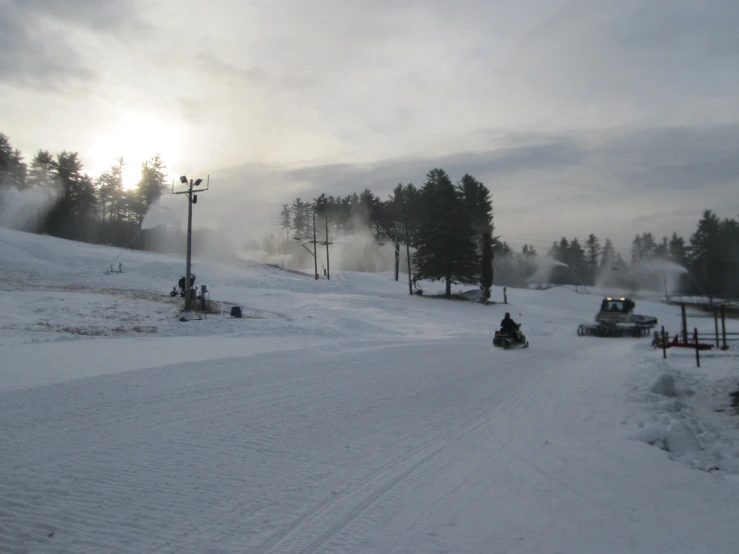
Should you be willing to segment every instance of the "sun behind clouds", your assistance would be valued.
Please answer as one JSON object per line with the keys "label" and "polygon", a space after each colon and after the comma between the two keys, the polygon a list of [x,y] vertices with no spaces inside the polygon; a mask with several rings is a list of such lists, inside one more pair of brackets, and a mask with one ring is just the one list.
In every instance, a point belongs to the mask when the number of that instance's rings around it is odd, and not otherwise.
{"label": "sun behind clouds", "polygon": [[104,171],[117,164],[117,159],[122,156],[124,161],[123,176],[123,189],[131,189],[137,186],[141,176],[141,165],[158,153],[168,168],[165,172],[172,168],[174,163],[180,160],[182,148],[182,136],[179,123],[166,121],[154,115],[140,112],[128,112],[121,116],[113,131],[97,137],[90,154],[94,167]]}

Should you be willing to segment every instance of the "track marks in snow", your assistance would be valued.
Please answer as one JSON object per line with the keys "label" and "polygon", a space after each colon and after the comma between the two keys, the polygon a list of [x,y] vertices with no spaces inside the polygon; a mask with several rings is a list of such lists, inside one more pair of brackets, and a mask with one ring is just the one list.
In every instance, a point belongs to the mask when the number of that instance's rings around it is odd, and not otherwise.
{"label": "track marks in snow", "polygon": [[[324,502],[295,521],[282,534],[278,534],[256,551],[260,554],[307,554],[315,552],[360,552],[372,546],[373,530],[378,529],[381,521],[387,521],[406,497],[406,493],[415,489],[426,480],[435,478],[434,470],[428,467],[439,461],[435,470],[446,465],[455,463],[461,452],[466,452],[463,441],[474,435],[472,442],[490,440],[495,444],[493,453],[488,453],[475,465],[478,471],[493,458],[501,453],[515,438],[509,438],[503,442],[495,443],[495,433],[489,429],[481,436],[477,433],[495,422],[496,417],[504,414],[510,416],[526,409],[531,396],[526,389],[521,388],[493,405],[486,405],[470,420],[460,427],[447,432],[401,456],[366,478],[362,485],[347,490]],[[504,360],[512,366],[517,364],[512,360]]]}
{"label": "track marks in snow", "polygon": [[[56,530],[50,544],[56,552],[132,552],[191,553],[207,551],[217,545],[225,551],[304,551],[319,543],[341,551],[362,550],[352,546],[427,478],[426,467],[451,440],[486,423],[506,388],[494,387],[492,369],[480,365],[488,352],[471,349],[465,360],[455,349],[457,342],[377,347],[373,349],[282,353],[134,372],[0,394],[0,463],[4,469],[0,481],[0,524],[9,540],[0,550],[26,548],[35,525],[51,525]],[[511,387],[522,381],[512,372],[505,379]]]}

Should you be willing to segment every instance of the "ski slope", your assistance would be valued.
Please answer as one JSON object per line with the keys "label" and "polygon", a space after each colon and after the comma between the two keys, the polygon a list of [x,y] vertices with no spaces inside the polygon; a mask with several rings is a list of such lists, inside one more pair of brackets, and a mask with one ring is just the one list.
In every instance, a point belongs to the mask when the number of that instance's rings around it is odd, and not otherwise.
{"label": "ski slope", "polygon": [[[197,281],[208,285],[213,299],[244,306],[244,320],[213,315],[204,320],[180,322],[179,301],[166,296],[185,265],[181,258],[127,251],[120,256],[124,273],[103,273],[121,251],[0,229],[0,549],[2,553],[507,553],[735,553],[739,494],[739,417],[730,410],[728,394],[737,383],[738,358],[722,353],[706,353],[700,370],[693,368],[692,353],[671,352],[666,362],[646,339],[605,339],[576,337],[576,324],[591,320],[601,299],[564,289],[508,292],[510,304],[489,306],[408,296],[407,284],[394,282],[389,274],[338,274],[337,279],[319,281],[259,264],[194,261]],[[492,349],[490,336],[506,310],[522,323],[532,348],[514,351]],[[677,330],[680,318],[674,307],[637,299],[637,311],[658,316],[668,329]],[[649,389],[665,374],[675,380],[674,398]],[[710,330],[712,322],[691,315],[691,323]],[[671,443],[672,453],[646,443]]]}

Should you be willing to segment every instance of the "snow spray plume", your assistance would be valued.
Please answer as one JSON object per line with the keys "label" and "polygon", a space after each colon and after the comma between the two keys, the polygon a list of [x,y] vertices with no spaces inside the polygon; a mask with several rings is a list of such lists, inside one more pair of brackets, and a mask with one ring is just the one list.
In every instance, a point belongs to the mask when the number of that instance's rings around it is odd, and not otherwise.
{"label": "snow spray plume", "polygon": [[0,185],[0,226],[22,231],[33,232],[38,232],[42,230],[46,216],[56,203],[59,197],[59,189],[55,186],[34,187],[23,189],[18,189],[14,187],[4,188]]}
{"label": "snow spray plume", "polygon": [[[142,222],[142,229],[145,233],[145,242],[147,250],[151,250],[159,252],[185,255],[187,244],[187,203],[182,201],[182,196],[164,195],[149,206]],[[215,262],[230,262],[237,258],[235,245],[228,237],[232,234],[206,213],[197,213],[197,219],[193,219],[192,240],[192,257]]]}
{"label": "snow spray plume", "polygon": [[[329,225],[330,257],[330,272],[346,271],[369,272],[379,272],[392,271],[395,263],[394,246],[391,240],[378,240],[375,236],[366,214],[359,212],[353,215],[347,226],[352,230],[337,234],[333,226]],[[284,265],[288,268],[313,273],[314,269],[312,231],[305,236],[297,236],[293,230],[288,236],[282,231],[277,235],[273,233],[263,237],[262,241],[252,240],[246,241],[239,255],[239,259]],[[317,262],[319,273],[323,274],[327,266],[325,245],[319,244],[325,240],[325,225],[323,216],[318,216],[316,220],[317,231],[316,237],[319,242],[317,249]],[[401,272],[407,272],[406,248],[402,247],[400,260]]]}
{"label": "snow spray plume", "polygon": [[546,285],[550,284],[554,281],[553,277],[558,268],[568,268],[567,265],[557,260],[555,260],[547,256],[537,256],[532,262],[534,272],[527,280],[527,282],[542,285]]}
{"label": "snow spray plume", "polygon": [[662,291],[667,294],[679,292],[684,277],[689,273],[687,269],[680,265],[668,260],[660,258],[642,260],[632,265],[631,272],[635,283],[638,288],[643,290]]}
{"label": "snow spray plume", "polygon": [[[362,213],[357,213],[352,216],[350,224],[351,231],[329,238],[333,244],[330,250],[330,265],[333,271],[378,272],[392,271],[395,263],[394,244],[391,240],[378,241],[374,234],[367,216]],[[318,250],[318,268],[326,266],[326,253],[324,248]],[[407,271],[405,248],[401,248],[401,271]]]}

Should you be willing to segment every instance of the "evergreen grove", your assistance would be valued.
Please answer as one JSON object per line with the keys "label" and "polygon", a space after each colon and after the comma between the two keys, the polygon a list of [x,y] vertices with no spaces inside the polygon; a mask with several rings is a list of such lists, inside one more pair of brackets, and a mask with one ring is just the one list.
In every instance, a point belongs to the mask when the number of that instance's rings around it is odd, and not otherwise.
{"label": "evergreen grove", "polygon": [[[427,173],[425,184],[419,188],[412,184],[398,184],[385,201],[369,190],[338,197],[322,194],[311,202],[296,198],[292,203],[283,205],[280,217],[284,237],[267,236],[259,247],[273,255],[287,250],[293,240],[312,237],[312,215],[314,208],[320,219],[327,217],[332,237],[347,234],[368,226],[378,239],[386,238],[401,243],[406,241],[404,230],[398,231],[397,223],[408,226],[408,238],[413,249],[414,279],[442,280],[446,283],[446,296],[451,294],[451,283],[478,284],[488,299],[491,285],[526,286],[537,271],[537,249],[531,244],[524,244],[519,253],[494,233],[492,201],[489,189],[470,175],[464,175],[457,185],[453,185],[449,176],[439,168]],[[651,261],[672,262],[690,270],[678,286],[685,293],[732,297],[739,297],[739,225],[735,219],[719,219],[711,210],[704,210],[695,233],[687,241],[676,233],[657,240],[651,232],[635,235],[630,253],[617,251],[609,237],[602,241],[592,232],[582,243],[576,238],[555,240],[546,251],[548,257],[566,265],[567,269],[555,270],[549,276],[550,284],[609,285],[630,288],[647,285],[659,291],[664,284],[658,270],[652,270],[651,283],[643,275],[642,266]]]}
{"label": "evergreen grove", "polygon": [[[468,173],[455,184],[444,170],[436,168],[427,173],[423,186],[397,184],[385,201],[369,190],[338,197],[322,194],[309,203],[298,198],[283,206],[280,216],[284,236],[265,236],[262,247],[269,253],[285,252],[288,244],[295,248],[295,238],[311,238],[314,212],[329,223],[332,237],[369,227],[377,239],[405,243],[407,233],[413,250],[414,278],[444,282],[446,294],[450,296],[452,283],[478,284],[486,297],[492,285],[524,286],[536,270],[537,249],[526,243],[517,253],[494,233],[491,191]],[[140,166],[140,180],[135,188],[124,189],[122,178],[124,160],[120,159],[108,170],[94,178],[85,173],[78,153],[65,151],[54,155],[42,149],[27,164],[21,152],[13,148],[8,137],[0,132],[0,206],[13,191],[38,192],[52,199],[50,209],[30,217],[28,230],[69,239],[136,248],[147,247],[140,232],[146,210],[167,190],[164,161],[157,154]],[[551,283],[596,284],[606,272],[618,282],[602,283],[630,286],[641,264],[653,260],[667,260],[688,268],[689,274],[681,285],[685,292],[718,296],[739,297],[739,223],[733,218],[721,219],[710,210],[704,210],[695,231],[687,241],[676,233],[658,239],[650,232],[635,235],[630,253],[619,253],[609,238],[602,241],[592,233],[581,243],[577,238],[556,240],[547,250],[548,256],[568,266],[567,271],[554,271]]]}
{"label": "evergreen grove", "polygon": [[[50,209],[39,210],[37,214],[26,214],[25,229],[68,239],[119,246],[144,247],[143,237],[139,233],[144,216],[148,208],[168,188],[165,182],[165,166],[160,156],[155,155],[141,165],[139,182],[135,188],[125,189],[123,185],[124,160],[120,157],[112,167],[95,178],[86,173],[77,152],[64,151],[55,155],[41,149],[27,164],[19,150],[13,148],[8,137],[0,132],[0,206],[4,196],[14,192],[35,192],[37,198],[47,197]],[[135,238],[143,239],[132,244]]]}

